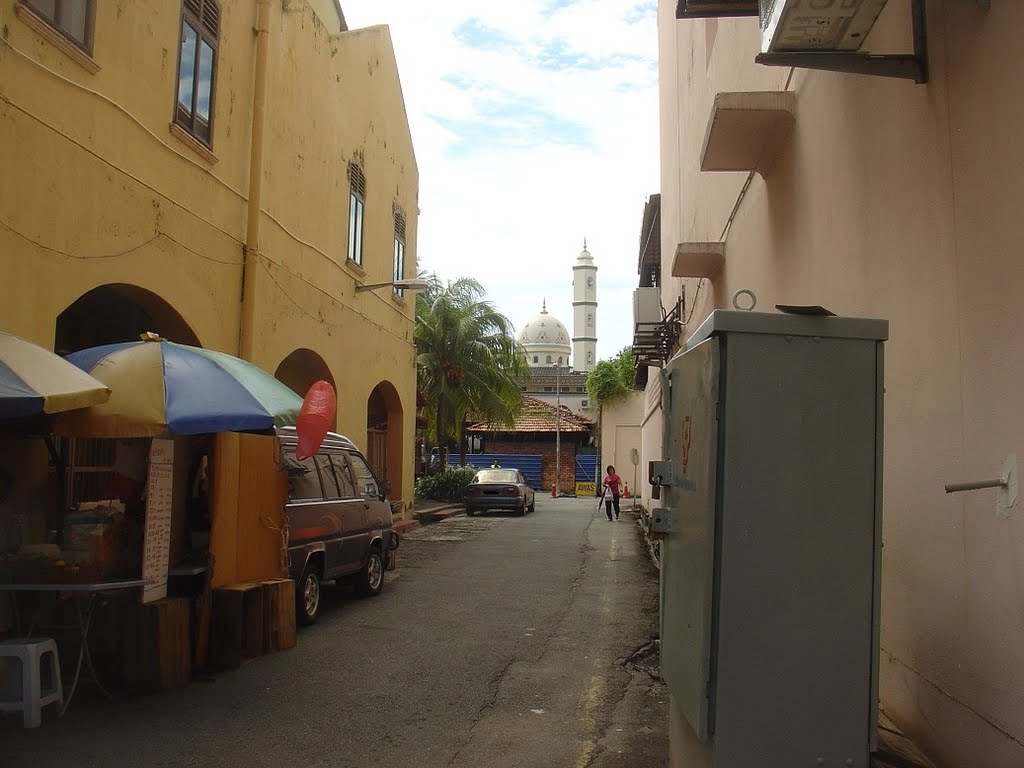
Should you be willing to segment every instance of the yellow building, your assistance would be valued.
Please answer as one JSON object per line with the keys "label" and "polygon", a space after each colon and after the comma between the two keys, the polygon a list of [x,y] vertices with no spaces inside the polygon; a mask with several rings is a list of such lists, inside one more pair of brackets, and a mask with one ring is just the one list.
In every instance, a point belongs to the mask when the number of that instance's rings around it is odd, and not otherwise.
{"label": "yellow building", "polygon": [[78,0],[0,0],[0,272],[3,276],[0,327],[63,353],[103,343],[135,339],[141,331],[242,356],[279,377],[301,395],[318,378],[333,382],[338,394],[337,429],[353,438],[392,486],[392,498],[412,498],[415,399],[414,300],[389,286],[357,292],[356,287],[415,276],[418,174],[393,48],[387,27],[348,30],[340,6],[331,0],[135,0],[128,4]]}

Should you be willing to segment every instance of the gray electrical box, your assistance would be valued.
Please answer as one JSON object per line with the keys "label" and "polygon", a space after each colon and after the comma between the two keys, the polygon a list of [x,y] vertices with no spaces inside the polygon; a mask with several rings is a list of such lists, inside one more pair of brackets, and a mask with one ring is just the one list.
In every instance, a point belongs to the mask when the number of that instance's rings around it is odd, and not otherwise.
{"label": "gray electrical box", "polygon": [[664,461],[651,463],[651,481],[661,491],[651,526],[662,534],[661,608],[663,677],[700,743],[704,758],[693,762],[721,768],[785,768],[826,766],[866,768],[877,737],[882,461],[883,344],[888,335],[887,321],[808,315],[715,311],[663,371]]}

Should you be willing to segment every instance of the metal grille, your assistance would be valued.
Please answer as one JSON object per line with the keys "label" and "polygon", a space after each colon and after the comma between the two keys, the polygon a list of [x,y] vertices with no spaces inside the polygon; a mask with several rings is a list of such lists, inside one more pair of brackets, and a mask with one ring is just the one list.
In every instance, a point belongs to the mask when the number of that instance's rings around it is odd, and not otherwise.
{"label": "metal grille", "polygon": [[376,479],[380,482],[387,480],[387,430],[375,429],[367,429],[367,461]]}
{"label": "metal grille", "polygon": [[679,339],[682,329],[682,314],[684,310],[684,296],[680,296],[674,308],[659,322],[639,322],[635,324],[634,339],[632,350],[637,359],[641,363],[660,367],[668,360],[679,346]]}
{"label": "metal grille", "polygon": [[743,16],[753,16],[758,14],[758,0],[677,0],[676,19],[693,18]]}
{"label": "metal grille", "polygon": [[81,502],[98,501],[110,498],[110,489],[116,455],[116,441],[104,439],[67,438],[63,449],[67,458],[66,467],[67,478],[66,487],[66,508],[73,509]]}

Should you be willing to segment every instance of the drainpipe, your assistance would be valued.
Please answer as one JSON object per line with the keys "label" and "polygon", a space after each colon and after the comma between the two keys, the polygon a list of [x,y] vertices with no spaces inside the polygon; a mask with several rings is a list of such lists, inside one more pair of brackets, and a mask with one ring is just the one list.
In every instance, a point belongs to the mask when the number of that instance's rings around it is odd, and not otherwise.
{"label": "drainpipe", "polygon": [[258,0],[257,21],[254,30],[256,37],[251,136],[249,186],[246,240],[243,249],[241,296],[241,312],[239,334],[239,357],[252,361],[255,330],[256,304],[255,288],[260,248],[259,244],[262,193],[266,82],[270,8],[270,0]]}

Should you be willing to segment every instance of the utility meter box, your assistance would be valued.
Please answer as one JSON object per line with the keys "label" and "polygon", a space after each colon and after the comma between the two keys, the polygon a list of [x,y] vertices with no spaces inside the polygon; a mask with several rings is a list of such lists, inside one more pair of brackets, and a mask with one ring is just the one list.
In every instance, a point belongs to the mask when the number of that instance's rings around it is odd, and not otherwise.
{"label": "utility meter box", "polygon": [[815,315],[715,311],[663,371],[664,461],[651,463],[651,475],[661,494],[654,517],[662,532],[661,619],[663,676],[695,736],[693,759],[680,763],[729,768],[866,767],[877,738],[882,462],[883,343],[889,334],[887,321]]}

